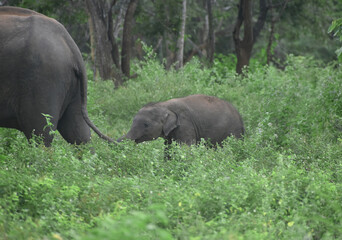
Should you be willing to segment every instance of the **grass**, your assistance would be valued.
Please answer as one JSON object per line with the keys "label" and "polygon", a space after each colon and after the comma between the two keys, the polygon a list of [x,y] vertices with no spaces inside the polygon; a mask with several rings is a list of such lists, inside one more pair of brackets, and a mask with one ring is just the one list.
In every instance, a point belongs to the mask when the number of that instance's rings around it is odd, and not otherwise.
{"label": "grass", "polygon": [[211,69],[205,68],[196,60],[188,64],[180,71],[166,71],[153,55],[133,67],[139,76],[115,91],[111,82],[89,82],[88,109],[91,118],[102,131],[115,139],[128,131],[133,117],[139,108],[148,102],[165,100],[197,93],[214,95],[232,102],[240,112],[244,120],[247,132],[243,141],[228,138],[221,149],[207,149],[203,143],[197,146],[173,146],[172,160],[164,161],[163,143],[162,139],[137,145],[131,142],[125,142],[117,146],[110,145],[93,135],[92,143],[77,147],[68,144],[57,134],[51,148],[30,146],[22,134],[14,130],[0,129],[0,239],[227,239],[342,239],[342,233],[342,74],[341,67],[335,64],[325,66],[308,58],[289,56],[286,69],[282,72],[272,67],[256,67],[243,79],[217,61]]}

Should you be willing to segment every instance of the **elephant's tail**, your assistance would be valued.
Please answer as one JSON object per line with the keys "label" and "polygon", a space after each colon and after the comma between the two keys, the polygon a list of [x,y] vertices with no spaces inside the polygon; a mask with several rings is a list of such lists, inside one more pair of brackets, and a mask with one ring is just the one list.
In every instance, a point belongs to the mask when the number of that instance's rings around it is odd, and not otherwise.
{"label": "elephant's tail", "polygon": [[76,70],[76,74],[80,82],[81,103],[81,111],[84,119],[90,128],[101,138],[109,142],[114,143],[115,143],[115,141],[109,137],[103,134],[95,125],[89,118],[87,108],[87,80],[84,67],[81,67],[81,69]]}

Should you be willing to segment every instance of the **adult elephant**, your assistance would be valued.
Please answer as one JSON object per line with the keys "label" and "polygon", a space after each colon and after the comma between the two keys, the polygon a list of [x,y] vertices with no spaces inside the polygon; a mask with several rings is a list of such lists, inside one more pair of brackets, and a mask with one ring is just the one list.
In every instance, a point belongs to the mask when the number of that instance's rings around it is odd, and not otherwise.
{"label": "adult elephant", "polygon": [[131,128],[127,134],[118,139],[119,142],[125,139],[129,139],[133,140],[137,143],[153,140],[159,137],[163,137],[167,146],[174,140],[178,142],[188,144],[188,145],[198,143],[202,138],[209,141],[214,145],[219,144],[230,135],[240,139],[244,133],[244,127],[242,119],[238,111],[228,102],[213,96],[199,95],[192,95],[182,98],[176,98],[163,102],[146,104],[135,116]]}
{"label": "adult elephant", "polygon": [[50,129],[43,127],[47,125],[45,117],[41,114],[47,114],[51,116],[52,130],[58,130],[67,142],[79,144],[90,141],[90,127],[102,138],[112,142],[112,140],[100,132],[94,124],[89,119],[86,107],[87,103],[87,81],[84,63],[80,52],[77,46],[62,24],[53,19],[28,9],[12,7],[0,7],[0,127],[14,128],[23,132],[29,140],[33,134],[43,136],[45,146],[51,145],[53,137],[50,133]]}

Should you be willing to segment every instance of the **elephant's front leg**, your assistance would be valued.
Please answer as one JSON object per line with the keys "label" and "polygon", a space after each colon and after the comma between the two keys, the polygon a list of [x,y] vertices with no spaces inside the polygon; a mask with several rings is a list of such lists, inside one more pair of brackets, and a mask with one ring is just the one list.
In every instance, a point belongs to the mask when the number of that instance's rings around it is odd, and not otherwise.
{"label": "elephant's front leg", "polygon": [[171,153],[170,155],[172,140],[171,138],[167,138],[166,140],[165,138],[164,145],[165,145],[164,152],[164,158],[165,162],[167,160],[171,160]]}
{"label": "elephant's front leg", "polygon": [[173,139],[178,143],[182,144],[186,144],[189,146],[195,144],[199,141],[200,141],[199,132],[193,125],[189,123],[189,124],[184,123],[184,124],[178,127],[170,136]]}

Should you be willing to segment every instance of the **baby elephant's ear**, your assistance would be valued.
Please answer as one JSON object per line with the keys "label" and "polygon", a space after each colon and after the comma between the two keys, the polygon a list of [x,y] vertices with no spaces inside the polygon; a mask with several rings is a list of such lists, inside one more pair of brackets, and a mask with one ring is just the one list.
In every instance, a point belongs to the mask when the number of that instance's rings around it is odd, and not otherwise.
{"label": "baby elephant's ear", "polygon": [[179,126],[179,123],[178,118],[176,114],[170,111],[168,111],[165,115],[165,119],[163,127],[163,131],[165,136],[168,136],[170,133],[172,131]]}

